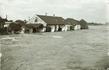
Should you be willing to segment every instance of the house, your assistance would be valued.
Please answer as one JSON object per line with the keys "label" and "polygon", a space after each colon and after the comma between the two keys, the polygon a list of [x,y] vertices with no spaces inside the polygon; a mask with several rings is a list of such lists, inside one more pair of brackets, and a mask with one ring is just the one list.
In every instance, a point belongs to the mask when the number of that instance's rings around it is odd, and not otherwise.
{"label": "house", "polygon": [[88,23],[83,19],[82,18],[79,22],[80,26],[81,24],[81,29],[88,29]]}
{"label": "house", "polygon": [[65,21],[68,27],[67,26],[68,30],[80,30],[81,29],[81,25],[78,23],[80,22],[76,20],[71,18],[67,18],[66,20],[65,18]]}
{"label": "house", "polygon": [[27,24],[32,24],[30,23],[35,24],[41,24],[45,27],[40,31],[45,32],[53,32],[62,31],[66,31],[67,30],[64,19],[65,18],[54,16],[40,15],[36,15],[28,21]]}

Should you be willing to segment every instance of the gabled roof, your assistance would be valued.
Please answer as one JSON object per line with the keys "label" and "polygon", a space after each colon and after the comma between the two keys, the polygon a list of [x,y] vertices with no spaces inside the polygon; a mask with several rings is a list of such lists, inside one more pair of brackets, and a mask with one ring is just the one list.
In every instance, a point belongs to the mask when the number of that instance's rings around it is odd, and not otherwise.
{"label": "gabled roof", "polygon": [[36,15],[39,17],[45,22],[48,24],[56,24],[65,25],[64,19],[62,17],[50,16],[40,15]]}
{"label": "gabled roof", "polygon": [[79,24],[79,21],[76,20],[71,18],[68,18],[65,20],[66,24],[73,25]]}

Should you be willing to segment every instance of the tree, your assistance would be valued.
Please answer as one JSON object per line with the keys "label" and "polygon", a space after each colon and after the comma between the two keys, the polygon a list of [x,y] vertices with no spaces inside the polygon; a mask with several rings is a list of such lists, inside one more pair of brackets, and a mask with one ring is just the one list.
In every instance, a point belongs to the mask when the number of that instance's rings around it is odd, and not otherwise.
{"label": "tree", "polygon": [[16,20],[15,23],[20,24],[22,26],[24,26],[26,24],[26,20],[22,21],[24,20]]}
{"label": "tree", "polygon": [[6,19],[2,19],[4,18],[0,17],[0,28],[3,28],[6,21],[9,21]]}
{"label": "tree", "polygon": [[5,19],[3,19],[0,15],[0,34],[7,34],[7,28],[4,28],[5,22],[9,20]]}
{"label": "tree", "polygon": [[12,31],[16,33],[16,32],[21,31],[21,25],[19,24],[15,24],[17,23],[12,22],[9,26],[8,28],[9,32],[13,32]]}

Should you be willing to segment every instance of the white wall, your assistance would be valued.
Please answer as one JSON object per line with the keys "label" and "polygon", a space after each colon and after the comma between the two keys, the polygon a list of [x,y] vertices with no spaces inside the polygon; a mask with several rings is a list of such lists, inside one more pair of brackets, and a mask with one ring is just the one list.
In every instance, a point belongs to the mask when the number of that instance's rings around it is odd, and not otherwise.
{"label": "white wall", "polygon": [[[27,23],[28,24],[43,24],[45,26],[48,24],[45,22],[40,18],[36,15],[37,16],[33,16]],[[35,22],[35,19],[37,19],[37,22]]]}
{"label": "white wall", "polygon": [[56,25],[56,31],[58,31],[59,27],[59,25]]}
{"label": "white wall", "polygon": [[62,31],[67,31],[67,27],[68,26],[64,25],[59,26],[62,28]]}
{"label": "white wall", "polygon": [[68,31],[66,30],[68,29],[66,25],[64,27],[64,31]]}
{"label": "white wall", "polygon": [[21,32],[19,33],[24,34],[25,32],[25,28],[23,26],[21,29]]}
{"label": "white wall", "polygon": [[46,28],[44,28],[40,31],[43,32],[47,31],[46,30]]}
{"label": "white wall", "polygon": [[75,25],[74,28],[74,30],[80,30],[81,29],[81,25]]}
{"label": "white wall", "polygon": [[51,32],[55,32],[55,25],[50,26],[51,28]]}
{"label": "white wall", "polygon": [[66,26],[67,31],[71,31],[70,30],[71,25],[66,25]]}

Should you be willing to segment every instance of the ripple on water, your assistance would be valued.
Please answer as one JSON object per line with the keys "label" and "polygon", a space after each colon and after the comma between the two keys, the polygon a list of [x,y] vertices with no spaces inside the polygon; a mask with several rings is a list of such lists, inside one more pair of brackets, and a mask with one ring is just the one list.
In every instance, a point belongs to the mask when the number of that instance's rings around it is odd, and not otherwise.
{"label": "ripple on water", "polygon": [[54,38],[57,38],[60,39],[64,37],[60,36],[51,36]]}

